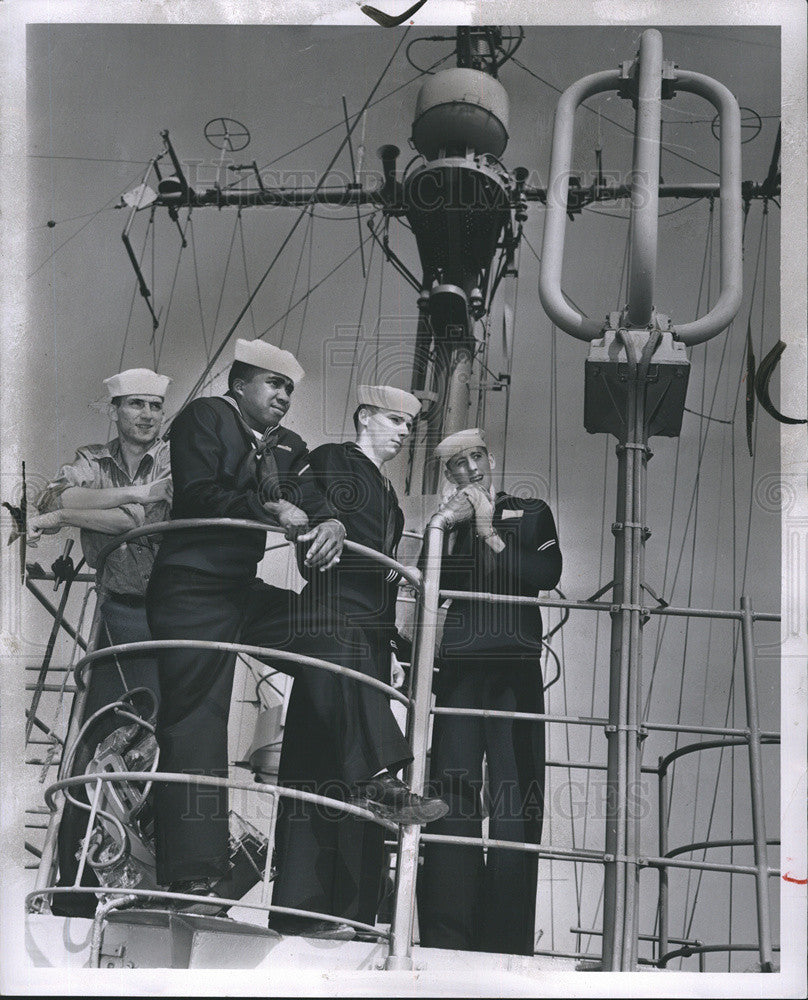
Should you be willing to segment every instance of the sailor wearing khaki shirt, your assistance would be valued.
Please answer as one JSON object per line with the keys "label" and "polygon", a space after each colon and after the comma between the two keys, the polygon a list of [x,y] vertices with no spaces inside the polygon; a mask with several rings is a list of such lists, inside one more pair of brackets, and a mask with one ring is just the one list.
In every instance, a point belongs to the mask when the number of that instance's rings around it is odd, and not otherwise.
{"label": "sailor wearing khaki shirt", "polygon": [[[109,396],[109,414],[118,434],[107,443],[80,446],[73,461],[64,466],[35,502],[40,513],[27,519],[30,538],[59,531],[63,527],[80,527],[83,554],[90,567],[96,567],[98,553],[115,535],[139,526],[168,520],[171,501],[169,445],[158,438],[163,416],[164,398],[171,379],[147,369],[128,369],[103,381]],[[145,594],[159,541],[153,534],[121,545],[109,555],[99,576],[101,625],[98,648],[151,639],[146,617]],[[157,665],[154,655],[117,657],[118,662],[99,660],[89,676],[83,720],[120,697],[127,690],[145,686],[158,695]],[[72,884],[77,868],[76,854],[87,816],[67,803],[60,826],[59,841],[60,884]],[[80,774],[92,754],[92,748],[120,723],[108,713],[88,730],[76,755],[74,772]],[[69,915],[93,915],[97,901],[93,895],[54,896],[52,911]],[[97,884],[91,868],[86,866],[84,884]]]}

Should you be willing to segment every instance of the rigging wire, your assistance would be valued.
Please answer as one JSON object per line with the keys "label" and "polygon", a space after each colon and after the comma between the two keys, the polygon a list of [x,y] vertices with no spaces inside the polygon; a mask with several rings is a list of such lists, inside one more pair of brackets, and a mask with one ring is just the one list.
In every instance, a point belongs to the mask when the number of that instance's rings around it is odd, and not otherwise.
{"label": "rigging wire", "polygon": [[297,285],[300,270],[307,243],[311,225],[311,217],[309,216],[306,225],[301,243],[300,250],[290,290],[289,299],[289,307],[286,312],[284,322],[279,341],[278,346],[283,349],[291,306]]}
{"label": "rigging wire", "polygon": [[[410,79],[399,85],[376,100],[366,104],[360,112],[355,116],[357,120],[364,111],[374,107],[418,80],[426,73],[430,73],[439,66],[451,58],[451,53],[436,61],[428,70],[419,73]],[[343,118],[339,122],[327,128],[296,146],[276,156],[261,167],[259,172],[268,168],[287,156],[304,148],[319,139],[345,126],[345,122]],[[239,178],[222,189],[229,190],[241,183],[244,178]]]}
{"label": "rigging wire", "polygon": [[[561,533],[560,470],[558,383],[558,369],[557,328],[553,323],[551,338],[551,363],[552,381],[551,432],[554,463],[550,469],[551,481],[554,485],[556,518],[558,522],[558,533]],[[578,926],[581,926],[582,888],[582,864],[575,862],[573,866]],[[576,828],[573,819],[575,815],[573,799],[572,782],[568,781],[567,786],[570,815],[570,834],[573,851],[577,848]],[[569,715],[569,702],[566,671],[561,671],[561,684],[563,695],[563,715]],[[569,724],[563,726],[565,742],[566,759],[571,760],[572,756]],[[566,662],[565,647],[565,633],[563,628],[560,633],[560,656],[562,664]],[[551,937],[555,928],[551,924]]]}
{"label": "rigging wire", "polygon": [[[357,363],[359,339],[362,332],[362,322],[367,294],[368,293],[375,242],[374,240],[371,244],[359,313],[356,329],[356,334],[352,356],[352,363],[345,398],[345,403],[341,427],[341,438],[346,436],[348,413],[351,397],[351,388]],[[383,267],[383,260],[379,266]]]}
{"label": "rigging wire", "polygon": [[[614,219],[629,220],[631,215],[613,213],[591,208],[591,206],[587,205],[582,208],[582,211],[592,214]],[[685,204],[665,212],[659,213],[658,218],[664,218],[676,214],[689,208],[703,200],[703,197],[691,199]]]}
{"label": "rigging wire", "polygon": [[[321,279],[301,296],[292,306],[290,311],[295,309],[307,300],[306,299],[358,253],[359,249],[358,245],[350,251]],[[283,321],[287,314],[285,311],[258,335],[264,337]],[[212,375],[207,377],[203,387],[208,385],[225,372],[229,367],[229,362]],[[366,244],[372,237],[368,236],[365,240]]]}
{"label": "rigging wire", "polygon": [[48,228],[52,229],[59,225],[72,221],[76,221],[98,215],[105,211],[116,211],[115,205],[110,207],[94,211],[87,212],[76,216],[63,219],[54,220],[50,220],[45,223],[30,227],[25,231],[30,232],[35,232],[41,229]]}
{"label": "rigging wire", "polygon": [[222,354],[250,305],[282,254],[323,184],[334,164],[350,139],[353,130],[360,120],[403,44],[410,29],[407,27],[402,35],[380,76],[357,115],[313,190],[307,203],[298,214],[292,226],[264,272],[251,296],[239,313],[227,334],[208,362],[205,369],[192,388],[186,399],[186,403],[195,395],[208,376],[213,365]]}
{"label": "rigging wire", "polygon": [[[687,607],[692,606],[699,518],[700,477],[698,477],[693,528],[690,564],[691,568],[688,584]],[[711,205],[708,261],[706,281],[706,308],[709,312],[712,300],[712,280],[714,249],[714,236],[713,213]],[[685,622],[678,712],[677,719],[681,718],[681,710],[688,659],[687,654],[691,629],[691,620],[688,616]],[[697,810],[701,780],[702,754],[697,754],[696,774],[690,842],[696,842]],[[704,697],[701,704],[700,725],[705,724],[707,682],[710,674],[710,659],[709,654],[711,633],[708,631],[708,643],[703,672],[703,685]],[[710,340],[705,345],[702,374],[700,412],[704,412],[705,404]],[[686,915],[690,897],[693,869],[688,869],[685,890],[683,930],[686,924]],[[712,585],[712,596],[709,606],[714,607],[717,574],[718,536],[715,545],[715,567]],[[705,442],[710,429],[709,421],[699,419],[699,445],[703,435]],[[673,748],[678,749],[680,736],[677,732]],[[721,486],[723,481],[719,478],[718,499],[722,497]],[[672,794],[675,774],[671,778],[670,790]],[[720,536],[720,518],[716,535]],[[733,883],[730,879],[730,892]],[[722,446],[722,460],[724,451]]]}
{"label": "rigging wire", "polygon": [[195,244],[195,232],[193,222],[189,217],[188,227],[190,234],[190,241],[193,262],[201,331],[205,348],[206,360],[209,366],[211,360],[211,347],[208,340],[204,319],[204,314]]}
{"label": "rigging wire", "polygon": [[[134,304],[138,293],[139,285],[136,277],[128,314],[118,367],[122,371],[124,357],[133,314]],[[138,267],[141,267],[148,241],[149,231],[153,224],[154,217],[152,212],[146,228],[143,243],[138,261]]]}
{"label": "rigging wire", "polygon": [[[151,292],[156,302],[156,247],[155,242],[156,224],[152,224],[151,229]],[[157,365],[156,356],[157,349],[156,332],[152,326],[150,333],[150,341],[152,348],[153,369],[156,370]],[[152,222],[154,219],[154,205],[151,209]]]}
{"label": "rigging wire", "polygon": [[[382,312],[384,273],[384,268],[383,263],[380,267],[380,272],[377,319],[375,334],[374,378],[374,382],[378,384],[378,376],[380,344],[381,334]],[[385,240],[389,235],[389,218],[385,218]]]}
{"label": "rigging wire", "polygon": [[[714,239],[714,203],[711,202],[708,228],[696,307],[697,315],[700,310],[705,281],[707,285],[706,298],[706,310],[710,309],[710,295]],[[695,477],[693,507],[693,527],[691,539],[690,568],[686,602],[686,606],[692,606],[700,507],[701,485],[699,468]],[[676,717],[678,723],[681,719],[687,670],[687,654],[690,631],[690,619],[686,618],[685,623]],[[700,413],[705,411],[708,362],[710,342],[704,345],[702,360],[701,398],[699,407]],[[699,420],[698,454],[704,454],[710,427],[707,422]],[[673,800],[675,773],[671,777],[668,796],[669,806]],[[674,749],[678,748],[681,736],[677,731],[674,741]]]}
{"label": "rigging wire", "polygon": [[[579,311],[584,318],[588,318],[586,312],[578,305],[575,302],[562,288],[562,294],[569,304]],[[523,234],[523,239],[533,254],[539,264],[541,264],[541,258],[525,234]]]}
{"label": "rigging wire", "polygon": [[211,336],[215,337],[217,327],[228,276],[231,259],[239,223],[238,213],[233,228],[223,273]]}
{"label": "rigging wire", "polygon": [[503,439],[502,456],[501,487],[504,491],[504,485],[507,462],[507,446],[511,401],[512,375],[515,352],[521,264],[522,249],[520,241],[517,245],[514,265],[516,272],[514,279],[513,308],[511,314],[511,340],[509,354],[506,360],[506,371],[507,379],[505,387],[505,405]]}
{"label": "rigging wire", "polygon": [[[313,250],[314,243],[313,220],[313,212],[310,215],[310,231],[308,261],[307,282],[307,287],[311,287]],[[304,302],[299,334],[297,342],[295,354],[299,355],[301,347],[309,303],[309,299],[307,297]],[[361,239],[359,245],[363,269],[364,267],[364,255]]]}
{"label": "rigging wire", "polygon": [[[719,173],[699,162],[690,158],[670,147],[661,144],[660,149],[665,151],[676,157],[702,169],[717,177]],[[514,56],[512,61],[534,78],[557,93],[563,93],[563,89],[553,84],[536,73]],[[634,135],[634,129],[624,125],[620,122],[603,114],[602,118],[627,133]],[[579,106],[594,114],[600,114],[599,109],[591,107],[585,101]]]}
{"label": "rigging wire", "polygon": [[172,304],[183,251],[186,245],[185,234],[190,219],[191,209],[189,209],[186,224],[186,229],[181,231],[181,240],[176,263],[165,314],[162,324],[162,330],[156,358],[155,370],[158,370],[166,335],[166,331]]}
{"label": "rigging wire", "polygon": [[[113,207],[116,199],[120,199],[121,195],[117,195],[107,199],[99,209],[92,213],[89,219],[70,236],[67,238],[58,246],[31,272],[27,275],[27,279],[31,278],[36,274],[65,246],[69,243],[97,218],[102,212]],[[141,176],[140,171],[124,189],[124,191],[129,190],[133,185],[139,181]]]}
{"label": "rigging wire", "polygon": [[[733,428],[731,446],[733,513],[733,595],[738,593],[736,573],[737,567],[737,522],[736,518],[737,500],[735,485],[735,441]],[[735,693],[735,666],[737,662],[739,631],[736,625],[733,641],[732,663],[733,667],[724,719],[725,727],[732,715],[734,727],[736,716]],[[764,211],[761,223],[761,231],[748,316],[751,322],[760,258],[761,245],[765,244],[764,263],[764,277],[767,272],[767,252],[768,215],[764,202]],[[730,839],[734,838],[735,808],[735,754],[730,752]],[[709,818],[706,837],[710,836],[715,815],[718,789],[723,765],[725,748],[721,747],[719,754],[713,801]],[[744,575],[741,585],[741,592],[745,591],[746,570],[751,539],[747,530],[744,558]],[[736,415],[744,373],[743,357],[741,370],[736,388],[733,419]],[[755,448],[753,455],[752,470],[750,478],[749,517],[750,522],[754,491]],[[701,872],[698,879],[690,925],[695,914],[695,907],[702,878]],[[765,319],[765,299],[761,314],[761,348]],[[730,896],[730,938],[732,923],[732,886]],[[755,441],[757,437],[757,423],[755,429]],[[731,847],[731,859],[735,850]]]}
{"label": "rigging wire", "polygon": [[[668,531],[662,579],[661,592],[666,593],[671,554],[673,547],[673,531],[676,508],[677,485],[679,481],[678,471],[681,453],[681,434],[677,439],[675,454]],[[645,718],[649,713],[656,674],[660,659],[661,649],[668,622],[663,616],[658,625],[654,656],[644,710]],[[705,248],[702,261],[701,274],[694,315],[699,316],[704,282],[708,259],[708,250],[711,244],[714,222],[714,203],[710,204],[707,229],[705,237]],[[683,552],[683,547],[680,552],[671,588],[671,594],[676,585]],[[683,532],[683,546],[689,529],[693,502],[691,497],[691,505]],[[699,454],[696,472],[697,478],[701,468],[701,454]],[[729,337],[729,331],[725,337],[725,345]]]}
{"label": "rigging wire", "polygon": [[[238,211],[240,240],[245,284],[248,296],[251,297],[251,292],[248,267],[246,253],[246,249],[241,208]],[[257,337],[257,333],[253,305],[250,297],[249,312],[253,335],[253,339]]]}

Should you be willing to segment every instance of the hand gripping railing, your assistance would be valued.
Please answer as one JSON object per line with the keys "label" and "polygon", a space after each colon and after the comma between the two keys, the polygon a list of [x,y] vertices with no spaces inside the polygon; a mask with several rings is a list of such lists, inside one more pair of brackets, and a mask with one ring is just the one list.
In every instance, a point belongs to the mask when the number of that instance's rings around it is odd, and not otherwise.
{"label": "hand gripping railing", "polygon": [[[663,71],[662,38],[658,31],[649,28],[641,37],[638,65],[637,107],[631,188],[630,242],[632,247],[627,316],[627,326],[641,329],[652,323],[657,255],[661,101]],[[705,97],[717,109],[720,121],[721,294],[709,313],[689,323],[673,324],[676,337],[689,346],[711,339],[730,324],[740,305],[742,293],[742,214],[740,112],[736,99],[725,86],[702,74],[675,69],[670,72],[676,89]],[[590,341],[602,335],[606,323],[588,318],[566,301],[561,284],[575,111],[583,101],[598,93],[623,90],[627,82],[620,70],[598,72],[579,80],[564,91],[557,105],[548,182],[539,295],[545,311],[554,324],[577,339]]]}

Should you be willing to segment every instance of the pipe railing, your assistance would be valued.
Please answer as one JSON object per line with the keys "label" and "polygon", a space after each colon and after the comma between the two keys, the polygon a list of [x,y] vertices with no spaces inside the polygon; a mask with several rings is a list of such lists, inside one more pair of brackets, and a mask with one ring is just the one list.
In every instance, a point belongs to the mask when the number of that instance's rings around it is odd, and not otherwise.
{"label": "pipe railing", "polygon": [[[615,605],[604,602],[558,600],[439,589],[442,537],[451,522],[442,515],[434,517],[427,528],[422,572],[352,542],[345,545],[397,570],[414,588],[417,595],[413,653],[413,695],[411,699],[389,685],[348,668],[286,650],[201,640],[168,640],[123,644],[88,653],[76,665],[79,694],[83,694],[86,672],[102,661],[125,653],[164,648],[212,648],[300,664],[339,673],[379,689],[409,708],[409,734],[412,745],[411,786],[416,793],[424,790],[430,714],[509,718],[569,725],[608,726],[607,718],[487,710],[431,707],[432,683],[440,602],[446,598],[614,613]],[[349,923],[390,941],[387,969],[411,968],[416,876],[420,841],[521,851],[559,862],[605,864],[611,858],[605,851],[544,847],[538,844],[422,833],[418,826],[398,827],[351,803],[293,789],[196,775],[156,773],[150,771],[95,774],[62,778],[48,788],[45,799],[53,817],[58,817],[57,793],[74,785],[97,783],[94,805],[84,804],[94,822],[102,782],[133,780],[212,785],[269,795],[304,799],[370,819],[399,834],[393,918],[389,932],[324,914],[277,907],[278,911]],[[724,745],[737,746],[777,742],[778,734],[759,730],[756,720],[746,729],[646,722],[641,725],[644,730],[687,732],[726,737],[678,748],[660,761],[659,768],[642,767],[644,773],[657,773],[664,786],[669,764],[687,753]],[[660,857],[636,855],[628,859],[640,869],[656,868],[665,876],[670,868],[755,875],[758,884],[780,873],[770,868],[756,838],[749,842],[756,846],[756,865],[725,864],[677,858],[660,844]],[[716,610],[661,607],[647,609],[648,614],[690,616],[738,621],[744,625],[746,655],[752,649],[751,628],[754,621],[778,621],[780,615],[754,612],[745,597],[740,612]],[[55,893],[89,893],[195,901],[195,897],[161,890],[79,886],[80,873],[73,887],[59,887],[40,880],[28,899],[30,905]],[[104,555],[131,537],[209,525],[280,531],[257,522],[225,519],[191,519],[134,529],[104,548]],[[239,900],[211,899],[224,905],[271,911],[266,892],[271,855],[268,851],[263,903],[245,904]],[[54,853],[57,824],[50,822],[40,871],[50,875],[52,864],[46,864],[48,851]],[[548,766],[598,768],[588,762],[548,762]],[[89,649],[97,639],[98,625],[96,614]],[[668,941],[660,928],[660,951],[664,954]],[[90,841],[87,836],[80,865],[82,871]],[[766,968],[765,941],[760,946],[762,967]],[[748,704],[748,711],[758,711],[754,696]],[[758,758],[754,768],[756,781],[761,767]],[[758,906],[764,899],[758,888]]]}

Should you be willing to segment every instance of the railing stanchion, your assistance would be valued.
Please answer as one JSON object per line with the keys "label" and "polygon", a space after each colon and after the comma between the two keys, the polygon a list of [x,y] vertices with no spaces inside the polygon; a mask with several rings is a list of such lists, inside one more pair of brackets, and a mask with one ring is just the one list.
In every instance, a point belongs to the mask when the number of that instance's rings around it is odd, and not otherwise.
{"label": "railing stanchion", "polygon": [[262,905],[269,907],[271,903],[272,891],[272,858],[274,850],[278,805],[278,795],[274,792],[269,795],[270,805],[270,813],[267,834],[267,856],[263,875],[262,894]]}
{"label": "railing stanchion", "polygon": [[768,857],[765,821],[761,743],[753,635],[753,612],[750,598],[745,594],[741,596],[743,651],[743,658],[749,753],[749,766],[751,789],[752,820],[756,873],[756,901],[761,971],[774,972],[772,946],[768,882]]}
{"label": "railing stanchion", "polygon": [[[425,783],[432,687],[432,676],[436,644],[440,586],[440,568],[445,521],[441,515],[435,515],[425,531],[422,585],[416,610],[412,661],[413,683],[413,704],[410,716],[409,733],[413,755],[411,770],[411,789],[422,795]],[[410,825],[400,830],[389,954],[385,966],[389,970],[412,969],[412,930],[413,924],[420,835],[420,826]]]}
{"label": "railing stanchion", "polygon": [[[659,856],[666,857],[668,850],[668,778],[667,765],[661,756],[659,760],[658,801],[658,821],[659,825],[658,834]],[[663,866],[659,870],[659,885],[658,906],[659,928],[659,951],[657,956],[658,962],[669,950],[668,868]]]}
{"label": "railing stanchion", "polygon": [[[51,884],[55,866],[58,841],[58,832],[65,806],[66,801],[63,796],[58,806],[50,815],[35,885],[36,890]],[[62,761],[68,760],[68,752],[74,743],[81,728],[88,692],[87,686],[78,685],[73,704],[68,733],[65,739]],[[101,610],[105,589],[99,586],[97,590],[94,614],[87,646],[87,652],[92,652],[97,648],[102,619]],[[61,773],[64,765],[60,765],[59,777],[70,777]]]}

